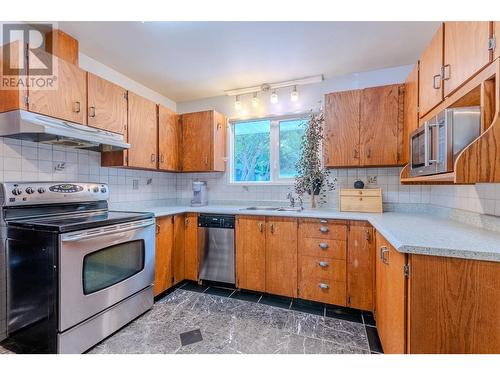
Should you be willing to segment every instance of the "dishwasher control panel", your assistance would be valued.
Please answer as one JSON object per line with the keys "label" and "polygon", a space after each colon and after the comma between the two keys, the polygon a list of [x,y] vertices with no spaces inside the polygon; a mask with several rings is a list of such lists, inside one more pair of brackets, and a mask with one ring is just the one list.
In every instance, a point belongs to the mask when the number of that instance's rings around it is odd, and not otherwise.
{"label": "dishwasher control panel", "polygon": [[235,227],[235,215],[229,215],[207,214],[200,214],[198,218],[198,227],[217,228],[226,228],[231,229]]}

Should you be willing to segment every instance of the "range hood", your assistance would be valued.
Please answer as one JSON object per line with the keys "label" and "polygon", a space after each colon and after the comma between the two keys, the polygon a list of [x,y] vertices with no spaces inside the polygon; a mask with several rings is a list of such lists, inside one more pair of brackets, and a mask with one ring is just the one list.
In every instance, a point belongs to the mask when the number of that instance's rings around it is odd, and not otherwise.
{"label": "range hood", "polygon": [[130,144],[126,143],[122,135],[46,116],[22,110],[16,110],[0,114],[0,136],[35,142],[65,146],[74,148],[91,150],[96,151],[116,151],[130,148]]}

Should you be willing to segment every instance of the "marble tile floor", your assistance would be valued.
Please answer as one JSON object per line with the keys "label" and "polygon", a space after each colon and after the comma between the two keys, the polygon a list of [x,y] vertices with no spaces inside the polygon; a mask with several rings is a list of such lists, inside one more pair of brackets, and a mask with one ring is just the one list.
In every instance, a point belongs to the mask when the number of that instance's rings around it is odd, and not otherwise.
{"label": "marble tile floor", "polygon": [[[189,283],[171,291],[157,301],[151,310],[90,350],[89,354],[152,353],[176,353],[199,354],[203,353],[292,354],[365,354],[381,352],[376,328],[364,323],[363,313],[359,312],[362,321],[356,321],[350,316],[345,319],[327,317],[328,307],[320,314],[321,304],[305,303],[301,311],[293,309],[295,300],[286,303],[287,299],[274,296],[266,296],[266,303],[262,302],[262,295],[215,287],[207,287]],[[312,306],[316,313],[305,312]],[[371,324],[372,320],[367,314],[367,323]],[[183,346],[181,342],[181,336],[183,342],[193,342]],[[188,339],[192,334],[195,339]]]}
{"label": "marble tile floor", "polygon": [[[206,353],[217,354],[243,353],[252,354],[374,354],[382,352],[373,316],[367,312],[281,297],[212,286],[202,286],[189,282],[172,289],[158,299],[152,309],[88,351],[89,354],[132,354],[175,353],[198,354]],[[0,345],[0,354],[12,353]]]}

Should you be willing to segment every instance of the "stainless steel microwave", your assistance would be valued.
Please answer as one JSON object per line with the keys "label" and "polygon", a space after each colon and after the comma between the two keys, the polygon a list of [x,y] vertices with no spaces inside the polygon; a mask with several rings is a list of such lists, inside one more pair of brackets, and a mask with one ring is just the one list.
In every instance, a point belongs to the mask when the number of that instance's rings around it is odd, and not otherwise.
{"label": "stainless steel microwave", "polygon": [[449,172],[453,171],[455,160],[462,150],[480,135],[480,106],[464,107],[446,109],[411,133],[410,152],[410,176],[415,176],[430,175]]}

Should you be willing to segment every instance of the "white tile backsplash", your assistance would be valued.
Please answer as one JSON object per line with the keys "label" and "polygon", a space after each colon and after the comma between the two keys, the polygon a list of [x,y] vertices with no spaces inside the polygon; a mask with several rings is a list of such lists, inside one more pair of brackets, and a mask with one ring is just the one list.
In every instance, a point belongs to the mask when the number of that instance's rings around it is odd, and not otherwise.
{"label": "white tile backsplash", "polygon": [[[228,184],[227,173],[195,173],[183,174],[100,167],[100,153],[5,138],[0,138],[0,181],[38,181],[73,180],[81,182],[100,182],[109,184],[110,192],[110,202],[115,203],[147,201],[177,201],[183,204],[189,202],[192,196],[191,181],[196,178],[207,181],[209,202],[223,202],[252,201],[273,204],[286,201],[287,192],[293,191],[293,185],[247,186]],[[400,168],[350,168],[331,170],[331,176],[337,178],[337,189],[328,194],[326,207],[338,209],[338,190],[343,187],[351,187],[356,179],[362,179],[368,187],[382,187],[384,203],[429,204],[442,207],[460,209],[477,213],[500,216],[500,184],[453,185],[399,185]],[[376,185],[367,185],[370,177],[377,177]],[[56,166],[64,162],[64,170],[57,171]],[[138,180],[138,190],[133,190],[133,180]],[[305,199],[305,205],[309,205],[309,199]]]}

